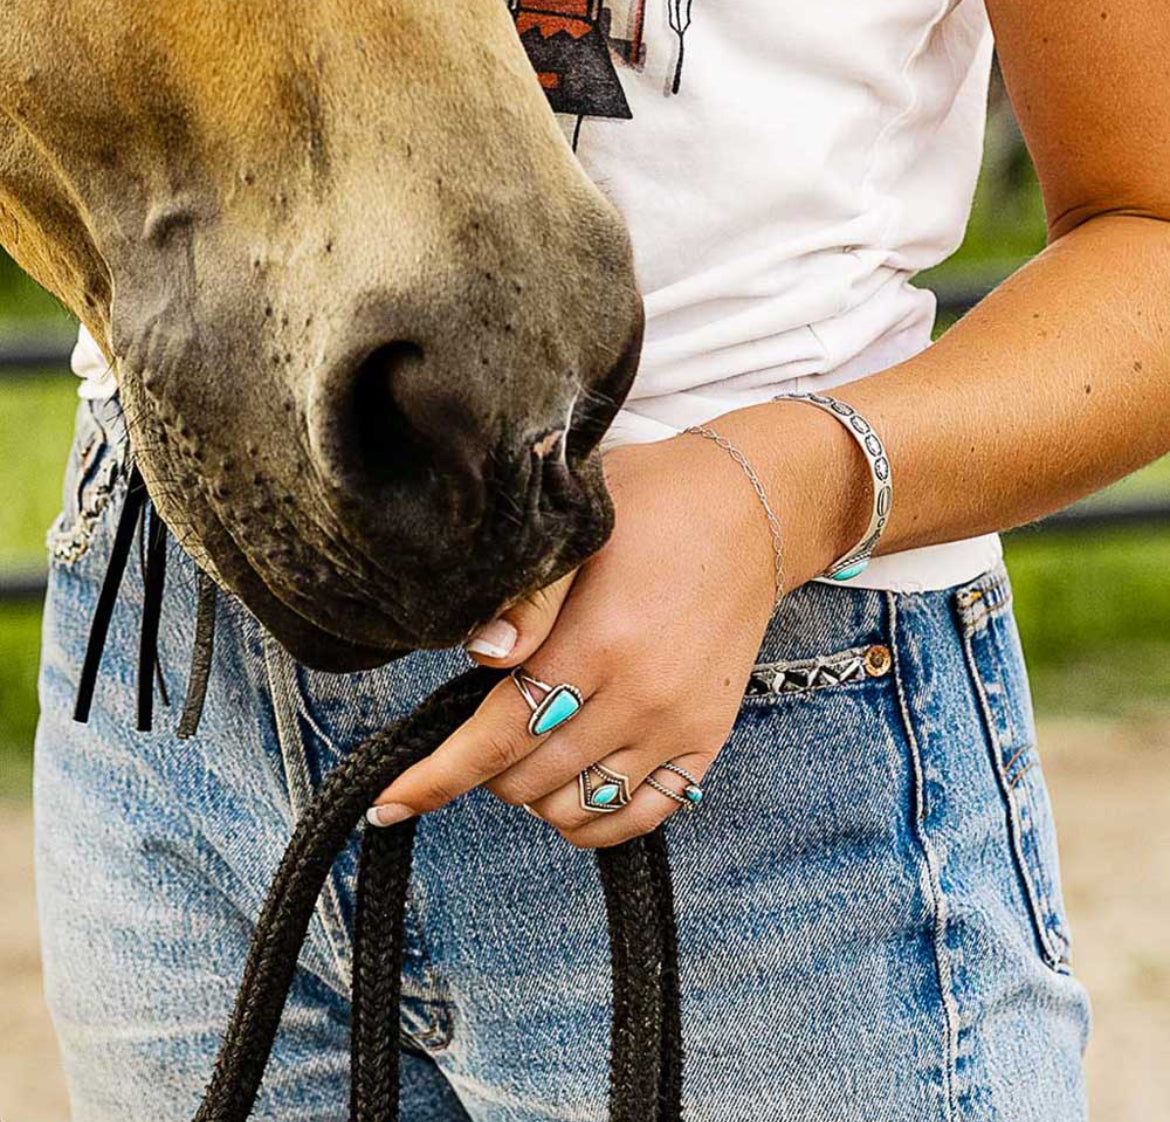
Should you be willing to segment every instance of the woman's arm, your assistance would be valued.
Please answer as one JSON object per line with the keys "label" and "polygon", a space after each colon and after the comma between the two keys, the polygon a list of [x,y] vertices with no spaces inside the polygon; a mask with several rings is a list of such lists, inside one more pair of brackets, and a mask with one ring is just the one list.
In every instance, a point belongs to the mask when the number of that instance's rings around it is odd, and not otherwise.
{"label": "woman's arm", "polygon": [[[1170,450],[1170,20],[1163,0],[1030,0],[989,0],[1003,70],[1040,176],[1049,217],[1050,245],[926,351],[901,365],[833,393],[861,411],[883,435],[893,465],[896,503],[880,551],[889,552],[1006,528],[1036,518],[1097,489]],[[791,542],[793,579],[810,577],[856,541],[867,519],[860,455],[834,422],[803,405],[779,404],[738,411],[715,425],[745,449],[806,540]]]}
{"label": "woman's arm", "polygon": [[[882,550],[892,551],[1003,528],[1043,514],[1122,475],[1170,448],[1170,32],[1161,0],[989,0],[1006,73],[1044,185],[1054,239],[1051,246],[923,355],[839,391],[881,429],[893,466],[896,502]],[[731,729],[772,608],[773,548],[757,498],[730,457],[706,439],[685,435],[655,444],[619,448],[605,459],[618,516],[611,540],[576,573],[491,624],[478,657],[496,667],[523,664],[542,680],[579,685],[587,701],[578,717],[542,740],[526,734],[527,708],[510,682],[500,683],[468,723],[380,795],[375,819],[384,824],[436,808],[480,783],[509,804],[525,804],[577,846],[610,845],[653,828],[679,807],[640,780],[668,759],[703,776]],[[724,415],[713,426],[745,450],[767,487],[785,529],[788,588],[809,579],[855,542],[867,521],[868,485],[855,445],[840,424],[804,404],[770,403]],[[599,759],[632,779],[632,802],[617,813],[599,816],[579,807],[575,773]]]}

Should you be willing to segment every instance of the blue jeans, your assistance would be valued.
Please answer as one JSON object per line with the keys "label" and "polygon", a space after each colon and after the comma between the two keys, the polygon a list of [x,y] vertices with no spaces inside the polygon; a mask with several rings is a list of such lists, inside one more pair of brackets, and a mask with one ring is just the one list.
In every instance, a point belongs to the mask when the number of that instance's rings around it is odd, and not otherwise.
{"label": "blue jeans", "polygon": [[[685,1116],[693,1122],[1072,1122],[1085,1116],[1081,1061],[1088,1025],[1087,997],[1071,971],[1056,848],[1006,574],[997,569],[958,589],[910,596],[810,584],[788,597],[772,620],[732,735],[706,778],[703,809],[665,825],[674,871],[681,962]],[[461,651],[420,653],[376,671],[335,677],[296,666],[237,601],[220,599],[215,668],[201,732],[188,742],[172,735],[194,633],[194,567],[172,542],[160,651],[173,708],[158,710],[154,735],[134,733],[134,692],[141,577],[132,563],[114,619],[90,724],[71,722],[72,695],[127,473],[117,407],[82,404],[61,518],[51,534],[53,565],[45,619],[36,779],[37,861],[48,997],[61,1042],[76,1122],[177,1122],[192,1115],[212,1065],[266,885],[300,811],[343,753],[466,665]],[[581,1120],[605,1118],[610,991],[606,920],[594,861],[542,822],[478,789],[420,822],[409,902],[401,1036],[404,1122]],[[335,867],[312,925],[256,1118],[294,1122],[345,1118],[355,851]]]}

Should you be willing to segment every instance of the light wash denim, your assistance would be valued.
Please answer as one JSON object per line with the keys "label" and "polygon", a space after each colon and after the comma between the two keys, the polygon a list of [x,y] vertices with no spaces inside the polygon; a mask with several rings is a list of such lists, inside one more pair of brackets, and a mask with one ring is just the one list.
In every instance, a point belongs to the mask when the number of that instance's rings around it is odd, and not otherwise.
{"label": "light wash denim", "polygon": [[[1005,572],[998,570],[948,592],[898,595],[812,584],[789,596],[770,625],[732,736],[705,779],[705,805],[666,824],[677,905],[685,1044],[684,1118],[695,1122],[1072,1122],[1085,1117],[1081,1062],[1088,1026],[1087,997],[1072,973],[1053,831]],[[132,563],[114,621],[89,725],[69,718],[85,641],[125,484],[125,451],[115,405],[82,405],[62,514],[51,535],[53,566],[45,620],[36,777],[37,861],[48,997],[62,1045],[75,1122],[180,1122],[193,1114],[212,1065],[266,885],[297,818],[326,772],[353,746],[467,664],[462,652],[420,653],[374,672],[335,677],[298,667],[237,602],[222,598],[208,707],[197,739],[173,736],[194,633],[194,567],[172,542],[160,651],[172,708],[158,710],[154,735],[132,731],[141,577]],[[478,789],[420,822],[408,911],[403,1021],[403,1121],[598,1122],[606,1117],[610,983],[606,922],[595,862],[542,822]],[[346,1118],[348,1006],[355,858],[352,848],[334,871],[314,919],[256,1118],[295,1122]]]}

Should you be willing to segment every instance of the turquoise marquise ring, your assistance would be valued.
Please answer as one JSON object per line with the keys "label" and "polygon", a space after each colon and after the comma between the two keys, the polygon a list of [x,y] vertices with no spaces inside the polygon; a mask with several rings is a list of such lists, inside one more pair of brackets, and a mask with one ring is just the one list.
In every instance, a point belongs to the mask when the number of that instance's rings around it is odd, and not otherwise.
{"label": "turquoise marquise ring", "polygon": [[[553,686],[534,678],[521,667],[517,667],[509,675],[532,712],[527,727],[530,735],[537,736],[545,735],[569,721],[581,710],[584,700],[580,691],[572,685],[564,683]],[[540,691],[539,698],[533,691]]]}
{"label": "turquoise marquise ring", "polygon": [[600,763],[595,763],[579,772],[578,783],[580,802],[583,809],[598,813],[609,813],[619,810],[628,804],[631,796],[628,777]]}

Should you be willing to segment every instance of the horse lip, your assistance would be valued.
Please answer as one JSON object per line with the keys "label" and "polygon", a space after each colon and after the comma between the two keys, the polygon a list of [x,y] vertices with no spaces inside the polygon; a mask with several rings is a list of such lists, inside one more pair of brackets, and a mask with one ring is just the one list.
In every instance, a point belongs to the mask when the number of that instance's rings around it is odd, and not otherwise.
{"label": "horse lip", "polygon": [[576,465],[588,456],[599,444],[628,395],[637,372],[643,342],[645,322],[641,301],[638,300],[636,321],[616,362],[598,385],[582,389],[574,407],[566,440],[566,458],[571,465]]}

